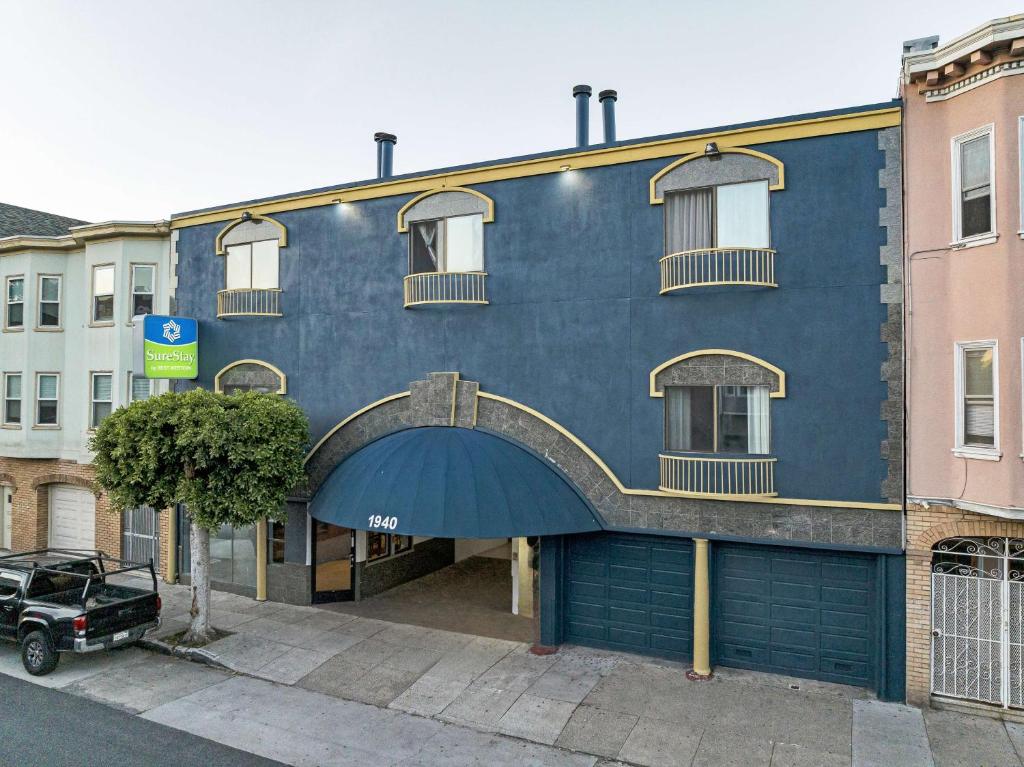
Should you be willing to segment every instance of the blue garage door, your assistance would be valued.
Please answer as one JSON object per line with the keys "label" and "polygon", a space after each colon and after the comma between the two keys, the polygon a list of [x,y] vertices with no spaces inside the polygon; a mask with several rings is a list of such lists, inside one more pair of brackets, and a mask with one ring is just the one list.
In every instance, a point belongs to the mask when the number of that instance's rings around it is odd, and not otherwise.
{"label": "blue garage door", "polygon": [[587,645],[655,655],[689,661],[692,655],[693,554],[690,540],[600,533],[567,538],[566,553],[564,632],[566,641]]}
{"label": "blue garage door", "polygon": [[869,687],[874,686],[876,658],[876,557],[865,555],[716,543],[713,599],[715,656],[718,664]]}

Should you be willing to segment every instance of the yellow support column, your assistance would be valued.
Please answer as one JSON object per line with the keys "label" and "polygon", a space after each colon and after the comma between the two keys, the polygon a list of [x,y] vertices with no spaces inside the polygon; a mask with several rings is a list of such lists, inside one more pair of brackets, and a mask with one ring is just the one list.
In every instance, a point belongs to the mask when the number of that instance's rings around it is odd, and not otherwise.
{"label": "yellow support column", "polygon": [[525,536],[513,539],[518,551],[518,567],[519,581],[518,604],[519,615],[525,617],[532,618],[534,614],[533,596],[534,592],[533,583],[535,574],[530,564],[532,556],[532,552]]}
{"label": "yellow support column", "polygon": [[257,539],[256,544],[257,549],[256,554],[256,601],[266,601],[267,597],[267,550],[268,546],[267,525],[266,520],[262,520],[256,524]]}
{"label": "yellow support column", "polygon": [[707,539],[694,539],[695,548],[694,571],[694,599],[693,622],[694,627],[693,650],[693,669],[686,675],[692,679],[709,679],[712,672],[710,664],[710,625],[709,566],[709,544]]}
{"label": "yellow support column", "polygon": [[168,529],[166,552],[167,561],[166,574],[166,583],[173,584],[177,579],[177,510],[173,507],[163,512],[168,515],[167,531]]}

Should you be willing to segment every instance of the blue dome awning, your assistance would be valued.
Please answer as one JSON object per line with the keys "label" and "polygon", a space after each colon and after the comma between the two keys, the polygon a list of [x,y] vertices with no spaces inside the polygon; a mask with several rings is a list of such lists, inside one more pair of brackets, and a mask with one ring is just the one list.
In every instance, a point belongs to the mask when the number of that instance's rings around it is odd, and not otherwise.
{"label": "blue dome awning", "polygon": [[443,538],[492,538],[552,535],[602,530],[599,520],[588,505],[555,468],[511,442],[479,430],[448,427],[420,427],[397,432],[366,445],[334,468],[309,505],[310,515],[320,521],[354,529]]}

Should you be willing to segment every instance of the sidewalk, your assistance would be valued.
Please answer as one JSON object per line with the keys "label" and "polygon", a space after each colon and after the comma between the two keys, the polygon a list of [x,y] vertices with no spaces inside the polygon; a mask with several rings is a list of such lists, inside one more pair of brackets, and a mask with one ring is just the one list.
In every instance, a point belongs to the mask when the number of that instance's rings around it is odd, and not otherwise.
{"label": "sidewalk", "polygon": [[[614,765],[880,765],[1022,765],[1017,749],[1024,749],[1024,728],[996,721],[880,703],[863,690],[722,668],[710,682],[688,682],[680,664],[568,646],[554,656],[532,656],[524,644],[367,619],[312,607],[284,606],[218,593],[214,597],[214,625],[236,633],[205,648],[224,671],[136,649],[64,658],[55,674],[32,681],[59,688],[228,745],[289,764],[516,765],[603,767]],[[163,585],[165,634],[180,631],[186,623],[187,589]],[[0,672],[25,678],[13,646],[0,646]]]}

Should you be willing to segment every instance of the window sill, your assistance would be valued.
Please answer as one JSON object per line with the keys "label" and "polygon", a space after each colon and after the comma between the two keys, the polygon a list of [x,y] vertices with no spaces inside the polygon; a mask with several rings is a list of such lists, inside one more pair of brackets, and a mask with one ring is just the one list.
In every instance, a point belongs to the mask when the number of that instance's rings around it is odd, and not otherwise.
{"label": "window sill", "polygon": [[4,327],[1,332],[8,333],[19,333],[24,332],[25,328],[23,327]]}
{"label": "window sill", "polygon": [[32,329],[35,332],[57,332],[55,333],[63,332],[63,327],[42,327],[38,326]]}
{"label": "window sill", "polygon": [[16,424],[0,424],[0,429],[11,430],[21,430],[23,426]]}
{"label": "window sill", "polygon": [[1000,450],[979,448],[963,447],[952,448],[952,452],[955,456],[968,459],[974,459],[990,461],[1001,461],[1002,453]]}
{"label": "window sill", "polygon": [[952,242],[950,244],[950,248],[954,250],[959,250],[992,244],[998,241],[998,234],[988,234]]}
{"label": "window sill", "polygon": [[90,322],[88,327],[95,328],[113,327],[117,323],[114,321],[105,321],[103,322]]}
{"label": "window sill", "polygon": [[60,425],[41,425],[37,424],[31,427],[33,430],[48,431],[53,431],[61,429]]}

